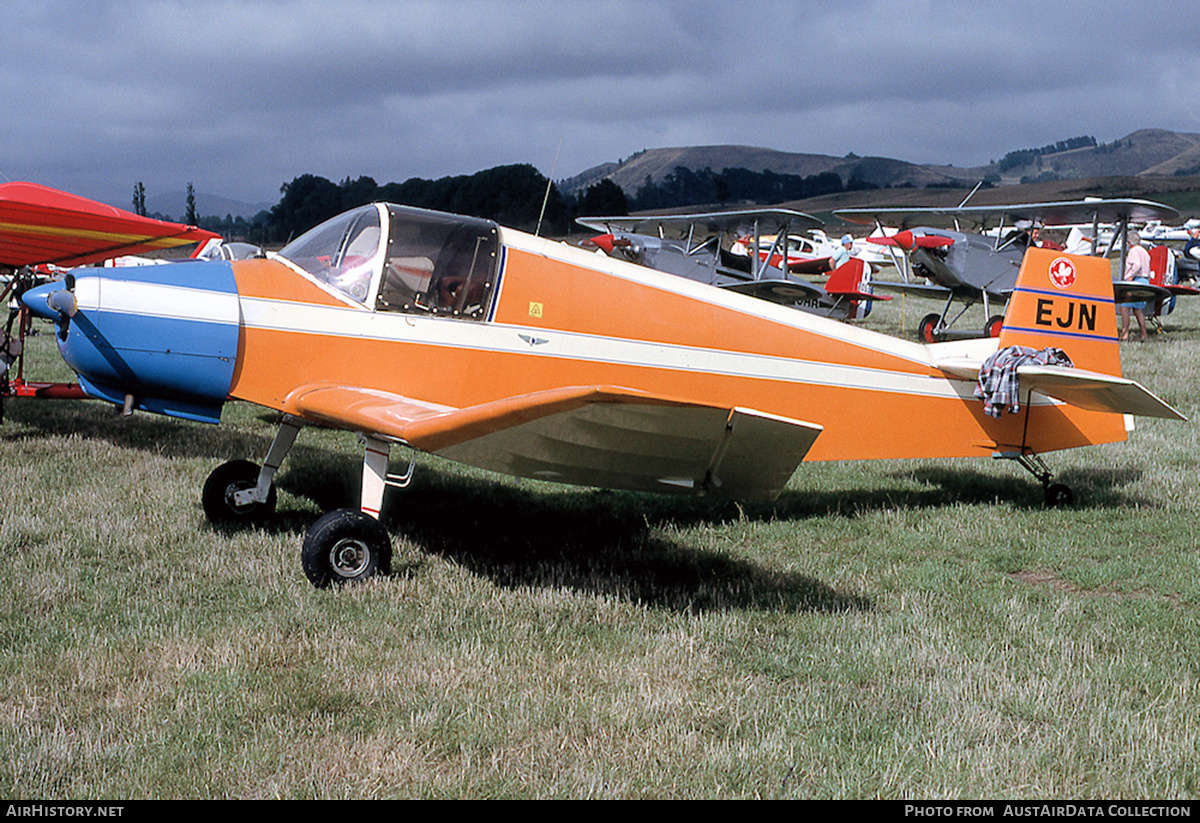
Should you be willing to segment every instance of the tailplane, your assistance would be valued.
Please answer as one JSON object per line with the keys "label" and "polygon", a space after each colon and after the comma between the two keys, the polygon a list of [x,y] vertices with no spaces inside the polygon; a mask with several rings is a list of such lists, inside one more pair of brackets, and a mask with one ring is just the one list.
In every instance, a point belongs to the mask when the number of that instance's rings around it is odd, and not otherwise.
{"label": "tailplane", "polygon": [[870,280],[869,272],[864,261],[858,258],[853,258],[833,271],[825,284],[825,291],[832,296],[850,300],[848,319],[864,318],[869,314],[874,300],[891,300],[891,295],[875,295]]}

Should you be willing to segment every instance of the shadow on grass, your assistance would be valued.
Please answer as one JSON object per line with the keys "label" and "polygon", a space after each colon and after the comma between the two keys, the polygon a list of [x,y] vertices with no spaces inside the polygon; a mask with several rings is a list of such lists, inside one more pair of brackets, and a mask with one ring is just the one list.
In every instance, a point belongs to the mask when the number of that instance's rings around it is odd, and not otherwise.
{"label": "shadow on grass", "polygon": [[[1041,486],[1023,473],[990,473],[963,466],[923,466],[910,471],[863,476],[860,489],[788,491],[772,504],[739,504],[713,499],[589,490],[518,483],[443,471],[435,465],[422,465],[411,488],[390,495],[384,524],[428,553],[439,555],[505,587],[564,587],[674,610],[702,612],[735,609],[835,611],[871,609],[869,599],[840,593],[810,577],[771,570],[751,561],[661,537],[661,526],[716,525],[739,521],[796,521],[826,517],[856,517],[885,510],[934,508],[962,503],[997,503],[1033,508],[1044,505]],[[260,460],[269,445],[270,434],[173,421],[147,415],[122,420],[100,404],[29,404],[18,407],[23,430],[4,436],[11,441],[57,435],[103,440],[117,446],[188,458],[253,457]],[[356,459],[317,448],[296,446],[276,481],[281,490],[312,501],[321,512],[356,504],[361,467]],[[1060,478],[1074,487],[1082,506],[1117,507],[1146,503],[1132,500],[1120,488],[1138,479],[1138,471],[1072,470]],[[311,512],[280,511],[266,526],[276,532],[303,533],[313,520]]]}
{"label": "shadow on grass", "polygon": [[[677,542],[657,535],[654,527],[665,522],[717,522],[737,517],[737,507],[685,499],[592,490],[549,491],[458,476],[425,466],[411,487],[391,495],[383,519],[390,532],[400,535],[426,554],[437,555],[505,588],[564,588],[675,611],[697,613],[738,609],[833,612],[872,609],[869,599],[840,593],[812,577],[769,569],[750,560]],[[348,462],[332,477],[327,464],[295,467],[280,479],[281,489],[316,500],[323,510],[354,504],[357,486],[356,467]]]}
{"label": "shadow on grass", "polygon": [[32,441],[52,436],[71,437],[100,441],[122,448],[142,450],[174,457],[226,459],[232,457],[263,455],[269,447],[273,434],[260,435],[221,426],[177,420],[141,412],[124,418],[117,407],[98,401],[62,401],[20,400],[7,402],[4,408],[5,421],[16,425],[13,430],[0,433],[0,439],[9,442]]}

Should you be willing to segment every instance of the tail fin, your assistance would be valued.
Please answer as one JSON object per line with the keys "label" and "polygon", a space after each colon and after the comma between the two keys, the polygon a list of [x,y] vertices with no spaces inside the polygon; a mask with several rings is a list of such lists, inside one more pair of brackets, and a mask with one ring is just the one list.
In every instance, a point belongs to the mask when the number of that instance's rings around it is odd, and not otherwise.
{"label": "tail fin", "polygon": [[1058,251],[1031,248],[1025,255],[1014,291],[1008,303],[998,343],[1001,348],[1017,345],[1040,349],[1050,346],[1063,349],[1077,368],[1120,376],[1121,370],[1110,260],[1103,258],[1068,255]]}
{"label": "tail fin", "polygon": [[873,300],[889,300],[891,296],[877,296],[873,294],[873,289],[864,261],[859,258],[851,258],[848,262],[837,268],[831,273],[825,285],[826,292],[833,296],[851,298],[848,319],[854,319],[859,316],[858,311],[862,309],[861,317],[866,317],[870,312]]}

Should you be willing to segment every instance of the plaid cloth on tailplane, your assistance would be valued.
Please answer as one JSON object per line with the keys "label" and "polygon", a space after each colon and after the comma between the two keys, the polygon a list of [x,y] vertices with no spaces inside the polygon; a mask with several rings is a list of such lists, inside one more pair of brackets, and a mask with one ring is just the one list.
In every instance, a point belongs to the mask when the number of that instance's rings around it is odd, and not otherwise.
{"label": "plaid cloth on tailplane", "polygon": [[1030,347],[1010,346],[999,350],[987,358],[981,366],[974,395],[984,400],[984,413],[998,419],[1006,408],[1012,413],[1020,412],[1018,368],[1023,365],[1045,365],[1073,367],[1073,363],[1061,349],[1048,347],[1039,351]]}

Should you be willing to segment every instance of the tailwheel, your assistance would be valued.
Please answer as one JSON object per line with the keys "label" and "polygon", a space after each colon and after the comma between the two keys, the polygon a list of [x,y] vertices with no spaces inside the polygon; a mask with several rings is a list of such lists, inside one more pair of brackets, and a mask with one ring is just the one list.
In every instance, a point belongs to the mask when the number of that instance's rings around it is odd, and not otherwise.
{"label": "tailwheel", "polygon": [[1074,496],[1072,491],[1067,485],[1058,483],[1048,485],[1045,489],[1045,501],[1047,506],[1053,508],[1064,508],[1073,505],[1074,501]]}
{"label": "tailwheel", "polygon": [[324,588],[332,584],[359,583],[377,574],[390,573],[392,549],[390,538],[385,528],[371,516],[354,509],[339,509],[323,515],[308,530],[302,548],[302,563],[306,576],[315,587]]}
{"label": "tailwheel", "polygon": [[1038,479],[1043,486],[1045,497],[1045,505],[1054,508],[1065,508],[1073,505],[1075,500],[1073,492],[1070,487],[1062,483],[1054,483],[1049,468],[1041,457],[1035,453],[1009,452],[1000,452],[993,455],[998,458],[1014,460]]}
{"label": "tailwheel", "polygon": [[984,329],[984,336],[994,338],[999,337],[1003,325],[1004,319],[1004,315],[993,315],[986,323]]}
{"label": "tailwheel", "polygon": [[927,343],[939,342],[940,336],[937,332],[941,318],[940,314],[932,313],[925,316],[920,322],[917,329],[917,334],[918,340]]}
{"label": "tailwheel", "polygon": [[208,477],[202,489],[202,506],[208,520],[215,524],[223,525],[246,524],[264,519],[274,512],[276,504],[276,492],[273,482],[264,500],[241,499],[257,487],[260,471],[259,466],[247,460],[236,460],[219,465]]}

